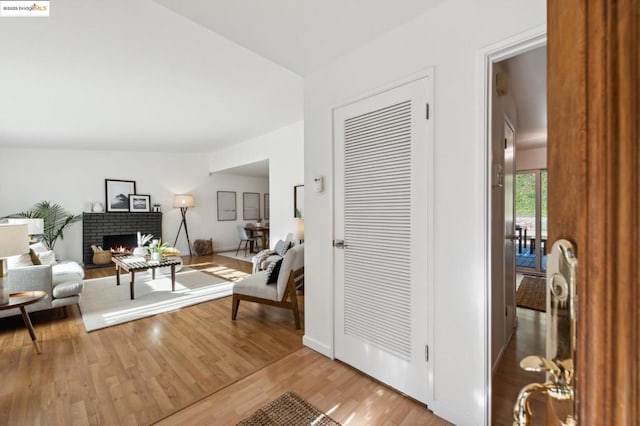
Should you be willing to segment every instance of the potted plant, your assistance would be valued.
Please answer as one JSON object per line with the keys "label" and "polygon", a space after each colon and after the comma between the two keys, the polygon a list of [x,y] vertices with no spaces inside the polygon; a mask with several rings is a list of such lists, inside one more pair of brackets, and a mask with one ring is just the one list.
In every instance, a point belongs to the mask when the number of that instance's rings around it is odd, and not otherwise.
{"label": "potted plant", "polygon": [[138,256],[145,256],[148,252],[148,251],[147,247],[143,247],[154,237],[150,234],[141,234],[139,231],[137,234],[137,246],[133,251],[133,255]]}
{"label": "potted plant", "polygon": [[163,255],[168,248],[169,250],[169,245],[167,242],[163,242],[160,238],[159,240],[153,240],[149,246],[148,251],[149,249],[151,260],[154,261],[160,261]]}
{"label": "potted plant", "polygon": [[53,251],[58,238],[64,239],[64,229],[70,225],[83,219],[81,215],[74,215],[62,208],[59,204],[48,201],[41,201],[31,209],[27,211],[8,216],[8,218],[36,218],[44,220],[44,231],[42,237],[49,249]]}
{"label": "potted plant", "polygon": [[256,219],[256,223],[257,227],[261,227],[262,225],[262,221],[264,220],[260,217]]}

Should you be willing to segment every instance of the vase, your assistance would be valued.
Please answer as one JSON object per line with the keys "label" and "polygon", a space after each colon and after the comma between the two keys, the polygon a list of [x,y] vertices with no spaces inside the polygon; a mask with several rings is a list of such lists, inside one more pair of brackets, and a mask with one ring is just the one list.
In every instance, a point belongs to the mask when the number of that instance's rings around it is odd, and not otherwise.
{"label": "vase", "polygon": [[141,246],[137,246],[133,251],[133,255],[136,256],[143,256],[147,255],[148,251],[146,247]]}
{"label": "vase", "polygon": [[151,252],[151,260],[156,261],[160,261],[162,258],[162,253],[157,252],[153,252],[152,254]]}

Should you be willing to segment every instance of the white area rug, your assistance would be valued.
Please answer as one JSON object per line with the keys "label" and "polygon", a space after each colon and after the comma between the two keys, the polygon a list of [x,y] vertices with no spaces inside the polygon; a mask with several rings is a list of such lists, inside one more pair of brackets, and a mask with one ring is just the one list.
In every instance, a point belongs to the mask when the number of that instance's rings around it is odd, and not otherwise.
{"label": "white area rug", "polygon": [[135,280],[135,300],[130,300],[130,274],[121,274],[121,286],[116,286],[116,276],[86,280],[80,303],[80,309],[86,330],[91,331],[166,312],[199,303],[227,296],[232,294],[233,283],[193,269],[185,268],[180,272],[176,274],[175,292],[171,292],[171,280],[169,275],[156,275],[156,279],[152,281],[150,273],[136,273]]}

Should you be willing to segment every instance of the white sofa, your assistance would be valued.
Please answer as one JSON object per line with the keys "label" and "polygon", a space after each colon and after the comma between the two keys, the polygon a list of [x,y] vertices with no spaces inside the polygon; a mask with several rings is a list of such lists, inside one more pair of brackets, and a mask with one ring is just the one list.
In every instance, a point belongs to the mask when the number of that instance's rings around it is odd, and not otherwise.
{"label": "white sofa", "polygon": [[[26,306],[27,311],[31,312],[61,307],[66,311],[66,306],[79,303],[84,284],[84,270],[79,264],[73,261],[65,261],[50,265],[13,266],[9,264],[8,273],[9,293],[39,290],[47,292],[47,297],[39,302]],[[20,315],[20,309],[13,309],[0,311],[0,318],[15,315]]]}

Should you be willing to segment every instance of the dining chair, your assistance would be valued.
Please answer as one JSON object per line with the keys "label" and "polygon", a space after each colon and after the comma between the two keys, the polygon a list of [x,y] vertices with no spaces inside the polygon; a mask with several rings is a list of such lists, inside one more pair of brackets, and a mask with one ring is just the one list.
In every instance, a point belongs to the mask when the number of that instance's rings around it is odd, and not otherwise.
{"label": "dining chair", "polygon": [[255,235],[251,237],[248,236],[246,231],[242,225],[237,225],[237,234],[240,240],[239,245],[237,249],[236,254],[237,256],[243,242],[245,243],[244,252],[244,256],[246,257],[248,248],[251,241],[257,244],[259,237]]}

